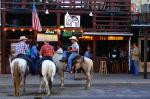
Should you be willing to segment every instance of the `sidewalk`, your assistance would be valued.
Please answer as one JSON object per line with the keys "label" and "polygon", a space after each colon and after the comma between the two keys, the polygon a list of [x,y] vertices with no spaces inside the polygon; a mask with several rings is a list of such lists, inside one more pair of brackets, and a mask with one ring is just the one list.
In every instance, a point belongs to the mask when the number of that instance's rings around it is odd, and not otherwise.
{"label": "sidewalk", "polygon": [[[96,86],[107,85],[107,84],[112,85],[110,84],[117,85],[115,84],[124,85],[131,85],[134,84],[132,85],[142,84],[140,85],[146,84],[150,85],[150,78],[146,79],[143,79],[143,75],[135,76],[134,76],[131,74],[114,74],[104,75],[94,74],[93,77],[92,86]],[[85,80],[74,80],[74,74],[65,74],[65,86],[84,86],[85,82]],[[13,82],[12,78],[10,74],[0,74],[0,87],[3,86],[7,87],[11,87],[13,83]],[[40,81],[39,80],[39,76],[29,76],[31,75],[27,76],[27,80],[26,84],[29,86],[35,86],[39,85]],[[59,77],[57,74],[56,77],[54,79],[54,86],[59,86],[60,84]],[[78,74],[78,77],[84,77],[84,75],[82,74]],[[150,77],[150,75],[147,76]]]}

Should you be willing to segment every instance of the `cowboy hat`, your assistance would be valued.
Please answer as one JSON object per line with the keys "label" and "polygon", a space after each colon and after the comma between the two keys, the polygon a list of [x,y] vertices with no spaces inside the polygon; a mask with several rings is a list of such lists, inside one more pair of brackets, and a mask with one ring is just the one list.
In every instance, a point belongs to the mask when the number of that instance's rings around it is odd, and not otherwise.
{"label": "cowboy hat", "polygon": [[78,41],[76,36],[73,36],[68,39],[73,40],[74,40]]}
{"label": "cowboy hat", "polygon": [[20,42],[22,40],[26,40],[29,39],[24,36],[20,36],[20,40],[19,38]]}

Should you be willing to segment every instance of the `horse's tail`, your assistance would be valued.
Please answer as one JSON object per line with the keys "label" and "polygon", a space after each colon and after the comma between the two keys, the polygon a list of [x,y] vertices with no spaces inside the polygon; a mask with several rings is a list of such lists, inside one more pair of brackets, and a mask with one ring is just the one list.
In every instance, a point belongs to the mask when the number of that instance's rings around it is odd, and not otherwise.
{"label": "horse's tail", "polygon": [[19,65],[18,61],[16,61],[14,62],[13,75],[14,77],[18,82],[20,77]]}
{"label": "horse's tail", "polygon": [[20,74],[19,65],[18,61],[15,61],[13,65],[14,65],[13,68],[13,73],[14,83],[15,91],[15,95],[19,95],[19,88],[21,80],[20,78]]}

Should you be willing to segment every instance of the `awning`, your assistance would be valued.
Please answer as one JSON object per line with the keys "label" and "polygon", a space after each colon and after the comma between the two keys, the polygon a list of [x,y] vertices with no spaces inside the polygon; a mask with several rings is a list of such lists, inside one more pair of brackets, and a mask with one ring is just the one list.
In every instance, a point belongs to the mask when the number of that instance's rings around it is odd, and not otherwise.
{"label": "awning", "polygon": [[135,27],[150,27],[150,24],[133,24],[130,26]]}
{"label": "awning", "polygon": [[88,36],[133,36],[133,33],[127,32],[84,32],[83,35]]}

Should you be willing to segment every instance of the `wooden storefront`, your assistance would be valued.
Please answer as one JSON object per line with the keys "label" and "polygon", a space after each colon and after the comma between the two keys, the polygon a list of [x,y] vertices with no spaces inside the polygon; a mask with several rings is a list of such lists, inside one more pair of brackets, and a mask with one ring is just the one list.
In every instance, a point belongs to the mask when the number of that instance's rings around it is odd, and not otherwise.
{"label": "wooden storefront", "polygon": [[[85,32],[92,32],[90,33],[99,32],[130,32],[130,0],[76,0],[61,0],[64,2],[58,2],[52,1],[47,3],[46,0],[42,0],[42,2],[36,2],[36,5],[39,17],[42,24],[42,28],[44,29],[44,34],[47,29],[49,30],[58,31],[64,31],[60,33],[58,33],[60,39],[61,37],[63,32],[66,31],[72,31],[74,32],[79,31],[84,33]],[[8,73],[9,71],[9,67],[8,56],[10,53],[11,43],[16,42],[19,37],[19,36],[24,35],[28,37],[29,38],[28,42],[35,42],[37,37],[37,32],[33,31],[31,25],[32,27],[32,3],[34,3],[29,1],[31,0],[22,0],[18,1],[2,0],[2,7],[5,8],[2,12],[2,43],[1,41],[2,47],[1,46],[2,56],[2,73]],[[71,15],[79,15],[81,18],[80,27],[76,28],[65,27],[63,28],[59,26],[64,26],[64,17],[66,13],[67,12]],[[90,40],[89,42],[91,46],[94,46],[93,49],[94,52],[96,51],[96,41],[94,40]],[[44,13],[47,8],[50,14],[48,16]],[[93,16],[89,16],[89,12],[93,12]],[[93,52],[94,56],[96,56],[96,53]],[[95,70],[96,70],[98,65],[94,65],[96,66]],[[70,3],[66,3],[65,1],[69,2]],[[93,34],[94,37],[98,37],[96,36]]]}
{"label": "wooden storefront", "polygon": [[[109,59],[109,55],[110,51],[114,48],[118,48],[119,51],[122,50],[124,51],[124,59],[123,63],[124,62],[126,63],[126,67],[121,67],[122,61],[121,61],[120,61],[119,65],[120,65],[119,67],[123,69],[121,71],[121,69],[116,72],[116,71],[111,73],[128,73],[128,72],[130,69],[130,57],[131,41],[131,37],[133,34],[129,32],[127,33],[119,32],[121,33],[117,32],[119,33],[109,32],[106,33],[102,32],[86,32],[83,34],[84,36],[80,38],[82,42],[89,42],[85,44],[83,44],[85,49],[86,48],[88,47],[86,46],[90,46],[90,49],[91,47],[93,53],[94,69],[95,72],[99,72],[100,60],[101,62],[102,58],[106,58],[107,63],[107,67],[109,67],[110,60]],[[118,59],[120,60],[122,59]]]}

